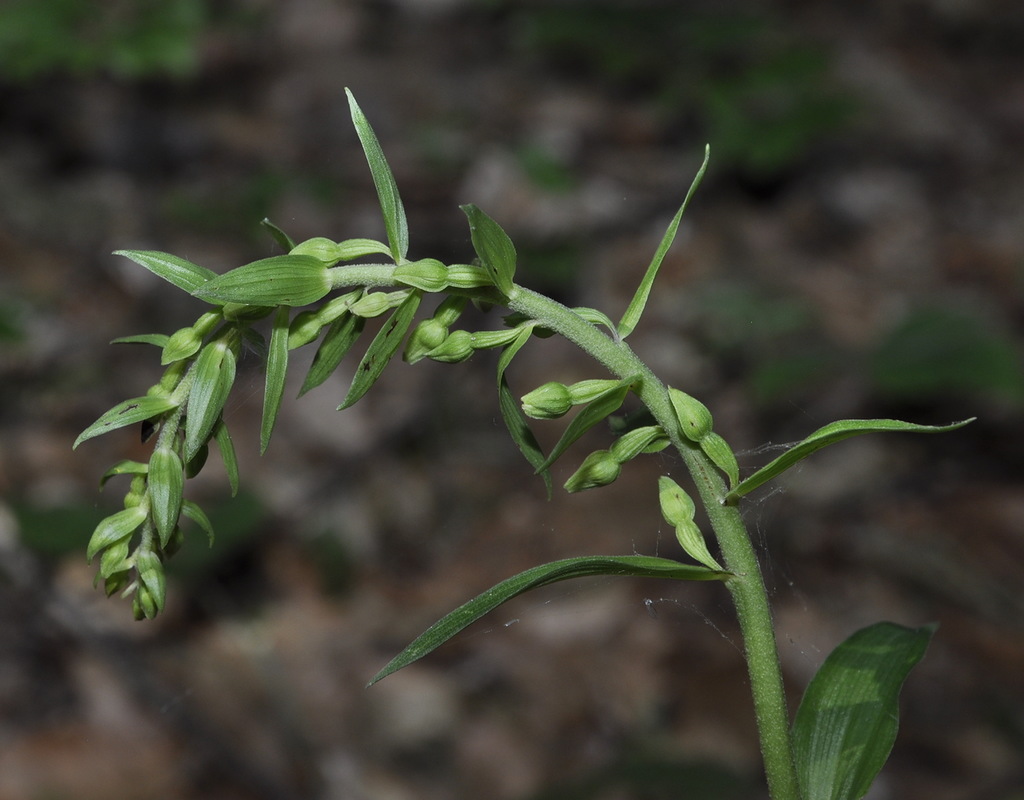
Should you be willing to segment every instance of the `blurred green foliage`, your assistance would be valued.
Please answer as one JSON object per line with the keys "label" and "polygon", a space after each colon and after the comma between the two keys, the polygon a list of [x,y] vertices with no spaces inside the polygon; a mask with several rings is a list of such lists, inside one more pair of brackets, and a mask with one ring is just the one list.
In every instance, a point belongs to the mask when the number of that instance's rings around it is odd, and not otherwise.
{"label": "blurred green foliage", "polygon": [[80,77],[103,73],[130,79],[157,74],[179,76],[191,74],[197,69],[199,37],[207,20],[207,3],[203,0],[106,0],[102,3],[77,0],[6,0],[0,6],[0,76],[15,81],[27,81],[40,76],[59,73]]}
{"label": "blurred green foliage", "polygon": [[789,36],[783,22],[754,11],[696,12],[687,4],[603,2],[540,5],[518,11],[519,46],[524,52],[541,57],[551,68],[598,79],[609,88],[619,87],[634,97],[651,97],[670,123],[681,122],[697,129],[695,136],[713,143],[716,164],[727,165],[764,180],[790,167],[821,139],[842,127],[856,107],[831,79],[829,59],[822,48]]}

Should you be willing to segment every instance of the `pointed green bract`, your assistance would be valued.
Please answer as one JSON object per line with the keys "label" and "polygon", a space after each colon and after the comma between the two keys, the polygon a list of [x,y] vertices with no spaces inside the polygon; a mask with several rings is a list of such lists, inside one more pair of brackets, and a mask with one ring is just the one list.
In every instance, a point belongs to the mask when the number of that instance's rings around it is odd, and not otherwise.
{"label": "pointed green bract", "polygon": [[141,397],[133,398],[123,401],[106,412],[80,434],[73,444],[73,449],[83,442],[100,435],[130,425],[140,423],[158,416],[177,407],[176,403],[167,398],[156,395],[149,395]]}
{"label": "pointed green bract", "polygon": [[497,370],[497,378],[499,407],[503,419],[511,437],[522,454],[544,481],[549,500],[552,489],[550,470],[542,467],[545,458],[539,445],[518,402],[509,387],[505,373],[511,361],[532,335],[532,324],[526,323],[521,326],[517,338],[503,349],[498,361]]}
{"label": "pointed green bract", "polygon": [[337,410],[342,410],[349,407],[359,400],[377,380],[397,350],[410,326],[414,317],[422,296],[418,290],[413,290],[398,307],[377,334],[358,365],[347,395]]}
{"label": "pointed green bract", "polygon": [[625,576],[704,581],[728,579],[729,574],[658,557],[642,556],[587,556],[560,560],[529,569],[497,584],[447,615],[418,637],[371,679],[371,685],[428,654],[488,612],[510,599],[532,589],[575,578],[599,576]]}
{"label": "pointed green bract", "polygon": [[217,421],[213,429],[212,436],[218,447],[229,481],[232,496],[236,496],[239,488],[239,475],[237,458],[231,437],[228,429],[222,418]]}
{"label": "pointed green bract", "polygon": [[114,254],[126,257],[134,261],[160,277],[191,294],[201,287],[204,283],[217,277],[215,273],[210,270],[194,264],[182,258],[167,253],[156,251],[126,250],[117,250]]}
{"label": "pointed green bract", "polygon": [[280,228],[269,220],[269,218],[264,218],[260,224],[271,236],[280,247],[286,252],[290,252],[295,246],[294,241]]}
{"label": "pointed green bract", "polygon": [[109,343],[114,344],[148,344],[157,346],[161,348],[165,347],[170,337],[165,334],[140,334],[115,338]]}
{"label": "pointed green bract", "polygon": [[673,242],[683,215],[692,197],[703,178],[708,164],[710,148],[706,145],[704,160],[693,181],[680,208],[669,225],[636,292],[617,327],[619,337],[625,339],[635,328],[640,319],[648,301],[650,293],[665,255]]}
{"label": "pointed green bract", "polygon": [[331,323],[317,350],[312,363],[299,393],[300,396],[324,382],[335,370],[357,340],[365,325],[365,319],[347,312]]}
{"label": "pointed green bract", "polygon": [[740,482],[726,495],[725,502],[732,505],[742,497],[788,469],[807,456],[828,445],[855,436],[868,433],[881,432],[937,433],[958,429],[974,421],[973,417],[968,419],[942,426],[922,425],[889,419],[855,420],[845,420],[834,422],[819,429],[747,478]]}
{"label": "pointed green bract", "polygon": [[280,408],[284,390],[288,361],[289,310],[288,306],[280,306],[273,321],[269,348],[267,358],[263,413],[261,425],[261,439],[260,450],[261,454],[265,452],[269,443]]}
{"label": "pointed green bract", "polygon": [[538,472],[549,467],[577,440],[588,430],[606,418],[620,407],[636,378],[619,381],[604,391],[588,404],[575,416],[543,463],[537,468]]}
{"label": "pointed green bract", "polygon": [[122,460],[111,467],[101,476],[100,483],[101,490],[110,478],[120,475],[130,474],[131,475],[144,475],[148,470],[148,464],[132,460]]}
{"label": "pointed green bract", "polygon": [[107,517],[98,524],[91,537],[87,547],[87,559],[90,563],[96,554],[119,541],[128,538],[147,519],[147,509],[143,504],[125,509]]}
{"label": "pointed green bract", "polygon": [[468,218],[473,246],[482,264],[487,271],[497,289],[506,297],[510,297],[513,292],[517,255],[512,241],[498,223],[473,204],[459,206]]}
{"label": "pointed green bract", "polygon": [[215,341],[203,348],[194,366],[195,378],[189,395],[185,428],[185,459],[190,461],[209,437],[221,414],[235,379],[236,369],[236,358],[230,346],[222,341]]}
{"label": "pointed green bract", "polygon": [[898,729],[898,695],[909,672],[922,658],[936,627],[932,625],[911,629],[883,621],[856,632],[829,655],[809,685],[794,719],[792,734],[798,776],[804,800],[860,800],[868,791],[891,751]]}
{"label": "pointed green bract", "polygon": [[345,89],[349,104],[352,120],[370,169],[380,203],[391,254],[396,264],[402,263],[406,257],[409,245],[408,225],[403,205],[400,198],[395,180],[374,132],[350,90]]}
{"label": "pointed green bract", "polygon": [[215,536],[213,526],[205,512],[196,503],[184,499],[181,510],[182,514],[194,522],[207,534],[209,546],[213,545]]}
{"label": "pointed green bract", "polygon": [[323,298],[332,288],[328,268],[322,260],[310,255],[293,255],[289,254],[262,259],[231,270],[205,283],[193,292],[194,296],[212,303],[238,303],[257,306],[301,306],[313,303]]}

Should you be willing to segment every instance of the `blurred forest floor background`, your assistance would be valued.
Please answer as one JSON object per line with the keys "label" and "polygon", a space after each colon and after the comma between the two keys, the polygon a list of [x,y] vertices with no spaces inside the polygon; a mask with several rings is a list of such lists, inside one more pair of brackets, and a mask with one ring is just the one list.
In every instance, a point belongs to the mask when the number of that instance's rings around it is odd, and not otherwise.
{"label": "blurred forest floor background", "polygon": [[[1024,376],[1024,6],[1007,0],[868,0],[864,2],[611,2],[235,0],[81,3],[74,0],[7,0],[0,17],[0,800],[354,798],[358,800],[758,798],[759,765],[747,684],[726,593],[720,587],[617,580],[585,582],[518,599],[422,662],[365,691],[365,681],[428,623],[494,582],[545,560],[586,553],[678,553],[656,510],[656,476],[683,471],[668,455],[633,462],[611,488],[547,500],[497,418],[493,353],[457,366],[392,364],[370,399],[340,414],[345,374],[285,408],[267,456],[257,456],[262,374],[255,359],[246,360],[227,418],[240,453],[243,491],[234,500],[212,467],[186,492],[214,510],[215,546],[196,533],[171,565],[168,611],[153,623],[132,623],[129,605],[96,592],[83,550],[94,525],[120,503],[120,485],[97,494],[98,476],[119,458],[147,458],[135,432],[124,431],[69,449],[77,433],[118,400],[143,393],[161,374],[153,349],[107,343],[119,335],[174,331],[199,315],[202,305],[110,251],[160,248],[220,271],[278,252],[258,225],[266,215],[295,238],[383,236],[378,207],[343,95],[351,87],[382,141],[409,212],[413,256],[463,262],[472,253],[460,203],[475,202],[508,229],[520,253],[519,281],[568,302],[620,314],[710,143],[711,168],[689,211],[632,346],[664,379],[704,400],[747,470],[772,458],[768,444],[791,441],[838,417],[893,417],[934,424],[978,415],[967,429],[939,437],[864,437],[834,447],[746,505],[772,588],[784,666],[795,701],[827,651],[856,628],[884,618],[912,626],[938,620],[938,637],[906,686],[897,750],[870,797],[999,800],[1024,798]],[[563,341],[531,344],[509,373],[519,394],[546,380],[604,377]],[[596,432],[558,465],[556,481],[607,438]],[[560,429],[551,422],[537,432],[550,446]],[[467,324],[500,327],[494,312]]]}

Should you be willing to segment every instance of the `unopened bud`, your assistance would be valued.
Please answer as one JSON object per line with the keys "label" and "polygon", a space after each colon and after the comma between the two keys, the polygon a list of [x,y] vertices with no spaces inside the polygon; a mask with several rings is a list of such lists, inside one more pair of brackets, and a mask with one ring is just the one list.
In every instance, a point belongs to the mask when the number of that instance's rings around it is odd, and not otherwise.
{"label": "unopened bud", "polygon": [[447,278],[447,269],[443,263],[435,259],[427,258],[418,261],[402,264],[396,267],[393,273],[393,278],[400,283],[430,292],[440,292],[448,285]]}
{"label": "unopened bud", "polygon": [[298,244],[290,251],[289,255],[309,255],[329,266],[334,265],[340,258],[338,243],[324,237],[314,237]]}
{"label": "unopened bud", "polygon": [[558,382],[547,382],[528,393],[521,398],[522,408],[526,415],[535,419],[556,419],[566,414],[571,409],[573,402],[568,386]]}
{"label": "unopened bud", "polygon": [[443,344],[448,336],[448,327],[435,318],[422,320],[414,329],[407,342],[403,355],[404,360],[411,364],[418,362],[436,348]]}
{"label": "unopened bud", "polygon": [[425,355],[430,359],[446,363],[457,363],[466,360],[473,355],[472,337],[468,331],[460,329],[450,333],[440,345]]}
{"label": "unopened bud", "polygon": [[597,450],[588,455],[579,468],[564,484],[566,491],[572,493],[607,485],[615,481],[621,472],[621,466],[609,450]]}
{"label": "unopened bud", "polygon": [[677,416],[682,434],[691,441],[698,443],[711,432],[713,424],[712,415],[705,405],[695,398],[681,391],[670,388],[669,393],[670,399]]}

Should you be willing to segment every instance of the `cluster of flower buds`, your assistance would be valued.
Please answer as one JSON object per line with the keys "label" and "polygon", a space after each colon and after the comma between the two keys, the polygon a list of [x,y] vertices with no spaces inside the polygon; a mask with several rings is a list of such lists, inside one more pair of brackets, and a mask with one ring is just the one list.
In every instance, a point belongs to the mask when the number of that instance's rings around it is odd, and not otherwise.
{"label": "cluster of flower buds", "polygon": [[408,337],[403,355],[404,360],[411,364],[426,358],[445,363],[458,363],[468,359],[478,350],[505,347],[517,339],[524,328],[532,325],[532,321],[524,321],[516,326],[499,330],[472,332],[462,329],[450,330],[451,326],[458,320],[467,303],[467,297],[451,294],[440,303],[431,317],[420,322]]}

